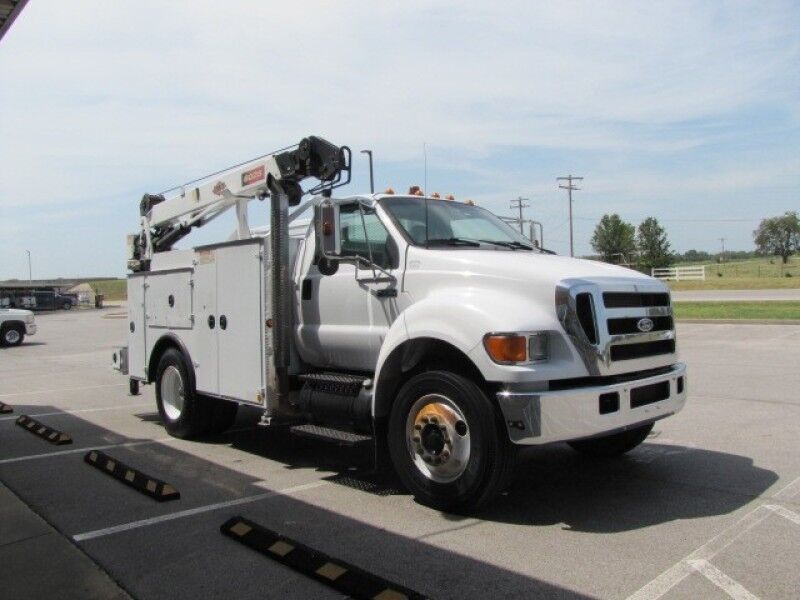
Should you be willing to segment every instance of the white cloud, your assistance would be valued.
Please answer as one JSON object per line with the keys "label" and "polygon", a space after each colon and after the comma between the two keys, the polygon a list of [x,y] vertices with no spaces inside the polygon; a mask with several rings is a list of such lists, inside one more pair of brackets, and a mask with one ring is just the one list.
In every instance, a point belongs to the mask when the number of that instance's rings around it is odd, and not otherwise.
{"label": "white cloud", "polygon": [[[38,0],[30,3],[0,46],[0,209],[6,219],[12,207],[57,204],[63,207],[106,202],[134,215],[137,193],[153,191],[315,133],[356,148],[372,147],[383,164],[418,160],[423,140],[440,150],[439,168],[460,168],[488,181],[504,172],[491,158],[509,147],[541,151],[613,153],[632,159],[648,154],[663,155],[666,162],[676,155],[725,142],[747,112],[778,111],[796,129],[800,121],[797,65],[800,59],[799,14],[793,3],[720,4],[716,2],[502,2],[325,2],[194,1],[190,3]],[[735,158],[713,158],[725,174],[760,169]],[[632,181],[628,173],[596,177],[596,185],[612,190]],[[642,190],[653,182],[675,183],[674,169],[643,175]],[[498,187],[551,185],[518,175]]]}

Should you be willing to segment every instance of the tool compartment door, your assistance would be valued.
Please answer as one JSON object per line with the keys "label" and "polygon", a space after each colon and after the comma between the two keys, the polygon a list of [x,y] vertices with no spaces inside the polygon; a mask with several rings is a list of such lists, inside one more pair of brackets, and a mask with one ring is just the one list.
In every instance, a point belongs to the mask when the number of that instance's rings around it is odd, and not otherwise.
{"label": "tool compartment door", "polygon": [[145,311],[145,291],[146,275],[134,275],[128,277],[127,284],[128,322],[126,326],[128,333],[128,351],[129,377],[141,379],[146,379],[146,334]]}
{"label": "tool compartment door", "polygon": [[211,249],[196,252],[193,293],[193,301],[195,313],[194,342],[192,353],[195,370],[195,382],[197,391],[215,395],[219,394],[219,379],[217,323],[217,280],[215,251]]}
{"label": "tool compartment door", "polygon": [[231,243],[215,248],[217,289],[217,324],[219,383],[219,395],[255,404],[263,404],[264,378],[263,349],[264,335],[263,295],[262,238],[255,238]]}

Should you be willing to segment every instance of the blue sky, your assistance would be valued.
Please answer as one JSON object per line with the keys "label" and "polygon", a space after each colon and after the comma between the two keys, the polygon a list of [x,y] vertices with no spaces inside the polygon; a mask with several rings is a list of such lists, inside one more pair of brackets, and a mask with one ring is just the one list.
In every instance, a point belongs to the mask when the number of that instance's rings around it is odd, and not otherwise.
{"label": "blue sky", "polygon": [[[592,228],[603,212],[616,212],[635,224],[648,215],[660,218],[675,249],[718,249],[721,236],[729,249],[752,249],[752,232],[761,217],[800,209],[800,5],[795,2],[551,2],[302,2],[131,2],[38,0],[31,2],[0,44],[0,278],[27,277],[27,248],[32,251],[34,277],[124,275],[125,234],[136,229],[139,197],[315,134],[354,148],[375,150],[377,186],[401,189],[424,182],[423,143],[428,147],[428,191],[452,192],[501,214],[510,214],[509,200],[520,195],[531,200],[527,215],[544,222],[546,245],[561,253],[568,252],[567,204],[555,178],[570,173],[586,177],[575,201],[576,253],[589,253]],[[368,191],[367,162],[356,152],[354,180],[347,193]],[[230,221],[194,237],[199,242],[226,235]]]}

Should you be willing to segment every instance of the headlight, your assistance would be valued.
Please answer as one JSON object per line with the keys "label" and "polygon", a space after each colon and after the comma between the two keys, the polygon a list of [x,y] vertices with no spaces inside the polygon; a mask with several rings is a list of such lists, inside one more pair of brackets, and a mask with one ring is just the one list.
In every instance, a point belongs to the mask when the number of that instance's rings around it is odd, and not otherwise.
{"label": "headlight", "polygon": [[484,338],[484,346],[488,354],[493,361],[500,364],[516,364],[546,361],[549,357],[549,351],[548,336],[546,332],[536,332],[532,333],[507,333],[487,334]]}

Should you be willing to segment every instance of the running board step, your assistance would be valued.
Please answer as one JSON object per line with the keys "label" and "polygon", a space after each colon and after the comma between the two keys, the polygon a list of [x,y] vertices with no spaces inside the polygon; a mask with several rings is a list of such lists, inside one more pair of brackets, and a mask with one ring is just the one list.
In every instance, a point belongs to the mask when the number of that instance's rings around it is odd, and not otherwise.
{"label": "running board step", "polygon": [[327,372],[320,373],[311,373],[298,375],[298,379],[315,389],[324,390],[329,392],[347,395],[357,395],[363,387],[370,387],[371,381],[368,377],[348,374]]}
{"label": "running board step", "polygon": [[290,428],[290,432],[296,435],[337,443],[344,445],[354,445],[372,440],[372,436],[311,424],[306,424],[295,426]]}

